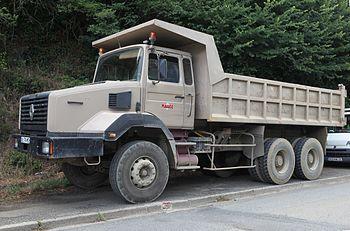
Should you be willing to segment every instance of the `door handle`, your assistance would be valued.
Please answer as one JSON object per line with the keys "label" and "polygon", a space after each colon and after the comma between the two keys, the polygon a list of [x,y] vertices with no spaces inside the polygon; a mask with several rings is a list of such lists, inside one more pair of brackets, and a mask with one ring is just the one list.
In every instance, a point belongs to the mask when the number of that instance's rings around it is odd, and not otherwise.
{"label": "door handle", "polygon": [[187,116],[187,117],[191,117],[192,113],[193,98],[193,97],[194,96],[190,93],[187,95],[191,97],[190,110],[188,115]]}
{"label": "door handle", "polygon": [[176,95],[175,98],[176,99],[184,99],[185,97],[180,95]]}

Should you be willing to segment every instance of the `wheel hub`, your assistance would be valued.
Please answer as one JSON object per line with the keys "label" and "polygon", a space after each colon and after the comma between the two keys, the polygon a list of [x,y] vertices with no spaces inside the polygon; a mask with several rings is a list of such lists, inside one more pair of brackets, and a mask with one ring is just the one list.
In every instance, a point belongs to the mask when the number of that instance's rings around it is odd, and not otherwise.
{"label": "wheel hub", "polygon": [[284,162],[283,157],[281,155],[277,155],[276,158],[276,167],[280,167],[283,166]]}
{"label": "wheel hub", "polygon": [[288,165],[289,167],[290,162],[285,151],[281,150],[276,154],[275,159],[275,168],[278,173],[282,174],[288,170]]}
{"label": "wheel hub", "polygon": [[320,163],[320,159],[318,155],[317,156],[317,152],[313,149],[309,150],[309,151],[307,155],[307,165],[310,170],[313,170],[317,169]]}
{"label": "wheel hub", "polygon": [[314,157],[312,153],[309,153],[308,156],[308,161],[311,165],[314,161]]}
{"label": "wheel hub", "polygon": [[156,176],[156,169],[154,165],[150,159],[146,157],[142,157],[138,159],[133,163],[133,164],[130,171],[130,177],[133,184],[139,188],[143,188],[148,186],[152,184]]}

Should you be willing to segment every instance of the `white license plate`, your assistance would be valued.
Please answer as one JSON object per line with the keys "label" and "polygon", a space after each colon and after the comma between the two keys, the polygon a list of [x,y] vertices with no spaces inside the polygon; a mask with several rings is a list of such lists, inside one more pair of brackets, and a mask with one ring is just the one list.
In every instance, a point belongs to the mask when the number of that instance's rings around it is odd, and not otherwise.
{"label": "white license plate", "polygon": [[30,137],[21,137],[21,143],[26,144],[30,144]]}
{"label": "white license plate", "polygon": [[344,160],[340,157],[330,157],[329,156],[328,161],[334,161],[341,162]]}

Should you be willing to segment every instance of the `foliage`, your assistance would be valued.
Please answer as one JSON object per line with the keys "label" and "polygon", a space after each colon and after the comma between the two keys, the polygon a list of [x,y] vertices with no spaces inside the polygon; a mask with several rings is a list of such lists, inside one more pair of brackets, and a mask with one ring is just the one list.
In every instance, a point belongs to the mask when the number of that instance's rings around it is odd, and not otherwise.
{"label": "foliage", "polygon": [[[0,4],[0,40],[1,42],[5,47],[6,43],[6,39],[12,35],[13,35],[14,31],[14,28],[16,24],[17,19],[17,15],[13,14],[10,13],[8,9],[9,8],[3,7],[2,8]],[[1,58],[0,60],[0,65],[1,63]],[[0,66],[0,71],[1,69],[1,64]]]}
{"label": "foliage", "polygon": [[61,192],[70,185],[69,181],[60,175],[54,177],[48,178],[33,178],[29,182],[25,181],[20,183],[16,182],[9,182],[7,186],[0,190],[0,204],[7,203],[14,200],[19,200],[27,196],[37,192],[45,193],[46,192],[59,191]]}
{"label": "foliage", "polygon": [[47,90],[73,86],[91,81],[98,52],[91,48],[91,42],[96,39],[119,31],[149,20],[156,18],[214,35],[225,71],[235,73],[329,88],[337,88],[337,83],[343,83],[350,90],[350,8],[347,0],[240,0],[151,0],[147,1],[139,0],[128,1],[120,0],[2,0],[0,4],[0,143],[8,139],[10,133],[14,131],[18,114],[17,102],[21,95]]}
{"label": "foliage", "polygon": [[0,71],[2,70],[6,70],[7,68],[6,54],[5,52],[1,52],[0,55]]}
{"label": "foliage", "polygon": [[97,214],[96,221],[99,222],[106,221],[106,219],[104,215],[105,214],[103,214],[99,212]]}
{"label": "foliage", "polygon": [[[4,107],[5,106],[0,106],[0,142],[3,142],[7,140],[8,139],[8,135],[12,129],[11,126],[11,124],[7,123],[6,122],[7,112]],[[0,105],[2,105],[4,104],[1,104],[2,100],[0,99]]]}
{"label": "foliage", "polygon": [[8,165],[21,169],[26,174],[33,174],[42,170],[42,162],[38,160],[34,159],[29,155],[28,154],[15,151],[12,151],[9,156],[8,163]]}
{"label": "foliage", "polygon": [[[326,0],[268,0],[264,1],[250,0],[220,0],[196,1],[190,0],[114,1],[98,0],[22,1],[17,1],[17,6],[13,12],[9,13],[13,1],[8,0],[3,9],[3,14],[10,18],[18,19],[15,31],[16,38],[21,37],[32,44],[27,50],[37,46],[41,39],[59,43],[66,41],[65,46],[70,43],[76,41],[85,47],[90,46],[90,42],[98,37],[105,36],[134,25],[154,18],[158,18],[208,33],[214,35],[225,71],[311,85],[336,87],[337,82],[349,83],[350,64],[350,23],[347,19],[350,13],[346,6],[346,1]],[[46,57],[45,53],[40,55],[30,51],[28,55],[32,58]],[[48,51],[47,46],[43,45],[43,50]],[[92,61],[94,56],[88,54]],[[32,34],[37,42],[31,39]],[[80,78],[73,74],[72,78]],[[43,63],[43,67],[50,64]]]}

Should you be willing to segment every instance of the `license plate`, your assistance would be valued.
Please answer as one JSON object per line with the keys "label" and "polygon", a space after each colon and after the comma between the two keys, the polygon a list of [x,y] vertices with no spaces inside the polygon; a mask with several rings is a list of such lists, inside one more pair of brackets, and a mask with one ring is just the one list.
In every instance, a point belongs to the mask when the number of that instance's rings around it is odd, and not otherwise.
{"label": "license plate", "polygon": [[340,157],[328,157],[328,161],[332,161],[341,162],[344,160]]}
{"label": "license plate", "polygon": [[21,143],[26,144],[30,144],[30,137],[21,137]]}

